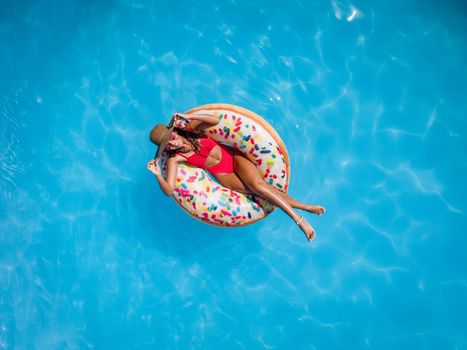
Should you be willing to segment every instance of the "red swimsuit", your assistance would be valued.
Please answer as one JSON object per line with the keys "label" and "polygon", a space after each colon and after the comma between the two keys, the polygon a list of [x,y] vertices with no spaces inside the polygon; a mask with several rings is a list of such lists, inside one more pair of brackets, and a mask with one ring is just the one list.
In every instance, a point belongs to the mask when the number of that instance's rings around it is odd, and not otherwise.
{"label": "red swimsuit", "polygon": [[[234,171],[232,150],[228,147],[222,144],[219,144],[215,141],[208,137],[199,140],[201,145],[199,149],[199,154],[195,153],[188,157],[187,157],[182,153],[177,153],[185,158],[188,164],[196,166],[208,170],[211,174],[224,173],[233,173]],[[218,145],[221,149],[222,154],[221,159],[218,164],[209,168],[205,166],[206,160],[209,155],[210,151]]]}

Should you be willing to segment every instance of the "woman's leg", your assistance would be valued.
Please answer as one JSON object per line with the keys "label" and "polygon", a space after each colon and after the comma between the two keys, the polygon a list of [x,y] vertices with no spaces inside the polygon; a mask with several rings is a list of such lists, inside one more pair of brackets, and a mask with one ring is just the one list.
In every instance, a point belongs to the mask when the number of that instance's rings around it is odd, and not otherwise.
{"label": "woman's leg", "polygon": [[276,189],[265,181],[261,176],[253,163],[243,156],[236,154],[234,157],[234,164],[235,172],[244,184],[256,195],[270,201],[279,207],[295,221],[306,235],[309,240],[314,239],[315,232],[308,222],[298,214],[288,200],[293,200],[296,205],[305,206],[304,204],[294,200],[280,191]]}
{"label": "woman's leg", "polygon": [[324,207],[316,205],[310,204],[305,204],[291,197],[284,192],[281,191],[275,187],[271,186],[274,190],[280,194],[282,194],[289,204],[294,208],[300,209],[313,213],[317,215],[322,215],[325,211]]}
{"label": "woman's leg", "polygon": [[231,173],[221,173],[213,174],[214,178],[223,186],[238,192],[248,195],[254,195],[254,194],[242,181],[235,172]]}
{"label": "woman's leg", "polygon": [[[241,193],[246,194],[254,195],[255,193],[248,188],[241,180],[236,173],[221,173],[214,175],[217,181],[224,186],[231,189]],[[289,196],[284,192],[283,192],[272,186],[271,187],[279,196],[282,195],[288,203],[288,204],[294,208],[308,211],[315,214],[320,215],[324,213],[324,207],[310,204],[305,204]]]}
{"label": "woman's leg", "polygon": [[[214,175],[217,181],[224,186],[239,192],[246,194],[256,194],[250,190],[248,186],[240,179],[236,173],[221,173]],[[272,186],[271,187],[273,191],[275,191],[278,196],[282,196],[287,202],[291,206],[298,209],[305,210],[312,213],[319,215],[323,214],[325,210],[320,206],[309,204],[305,204],[287,195],[287,194]],[[235,155],[242,156],[240,152],[236,152]]]}

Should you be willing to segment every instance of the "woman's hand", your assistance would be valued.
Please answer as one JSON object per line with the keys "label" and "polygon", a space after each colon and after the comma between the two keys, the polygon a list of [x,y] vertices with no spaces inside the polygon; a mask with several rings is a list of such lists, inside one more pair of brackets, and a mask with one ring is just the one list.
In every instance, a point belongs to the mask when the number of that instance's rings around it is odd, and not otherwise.
{"label": "woman's hand", "polygon": [[174,120],[174,126],[177,128],[188,131],[192,131],[192,130],[189,125],[191,119],[190,116],[187,115],[182,113],[177,112],[173,114]]}
{"label": "woman's hand", "polygon": [[173,114],[175,127],[190,132],[201,133],[206,129],[218,124],[220,120],[216,116],[209,114],[201,113],[185,114],[177,112]]}
{"label": "woman's hand", "polygon": [[157,157],[156,159],[152,160],[147,163],[147,167],[149,171],[151,171],[154,175],[158,176],[161,175],[161,170],[158,161]]}

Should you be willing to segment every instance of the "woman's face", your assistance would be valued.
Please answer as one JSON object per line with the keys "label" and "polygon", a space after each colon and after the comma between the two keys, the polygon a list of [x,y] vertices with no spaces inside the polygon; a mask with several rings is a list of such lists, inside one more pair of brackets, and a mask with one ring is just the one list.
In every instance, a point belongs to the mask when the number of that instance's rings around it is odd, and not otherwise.
{"label": "woman's face", "polygon": [[169,141],[166,147],[167,150],[173,150],[181,148],[183,145],[183,137],[179,135],[178,134],[176,131],[173,131],[170,136],[169,139]]}

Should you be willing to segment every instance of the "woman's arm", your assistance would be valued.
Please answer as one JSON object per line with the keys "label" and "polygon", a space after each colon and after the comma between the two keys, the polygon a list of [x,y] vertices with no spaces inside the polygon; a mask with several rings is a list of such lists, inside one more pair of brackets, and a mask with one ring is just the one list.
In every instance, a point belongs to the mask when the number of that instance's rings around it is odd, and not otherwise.
{"label": "woman's arm", "polygon": [[175,156],[168,159],[167,167],[168,165],[167,172],[167,180],[162,175],[160,167],[158,163],[158,159],[153,160],[149,162],[147,166],[150,171],[155,175],[161,189],[167,196],[171,196],[175,188],[177,167],[178,160]]}
{"label": "woman's arm", "polygon": [[[175,113],[176,120],[175,123],[179,123],[179,127],[188,131],[202,131],[213,126],[218,124],[219,120],[216,116],[208,114],[189,114]],[[185,119],[185,124],[184,121],[179,119]]]}

